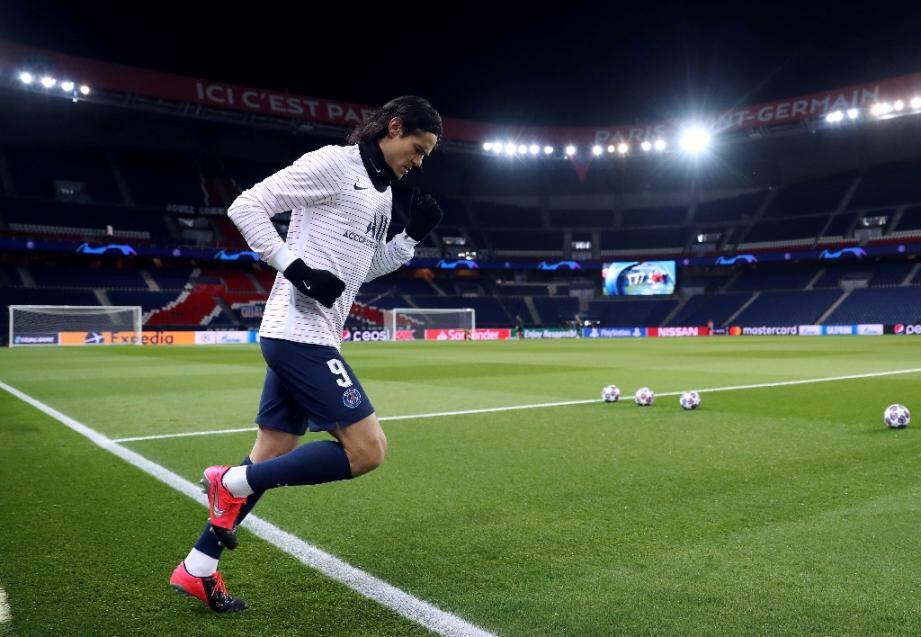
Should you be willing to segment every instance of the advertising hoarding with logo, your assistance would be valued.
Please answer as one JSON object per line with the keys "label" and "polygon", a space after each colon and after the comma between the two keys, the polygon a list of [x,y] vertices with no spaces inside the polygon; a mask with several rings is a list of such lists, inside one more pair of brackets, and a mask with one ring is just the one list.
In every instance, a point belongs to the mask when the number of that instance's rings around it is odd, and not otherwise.
{"label": "advertising hoarding with logo", "polygon": [[917,324],[910,324],[898,323],[890,327],[887,327],[886,332],[898,335],[921,335],[921,325]]}
{"label": "advertising hoarding with logo", "polygon": [[705,326],[690,326],[686,327],[647,327],[647,336],[652,337],[687,337],[706,336],[710,334],[709,328]]}
{"label": "advertising hoarding with logo", "polygon": [[641,338],[647,335],[645,327],[592,327],[590,328],[583,328],[583,338]]}
{"label": "advertising hoarding with logo", "polygon": [[425,329],[424,336],[424,340],[447,341],[480,340],[509,340],[511,333],[511,328],[477,328],[471,334],[470,330],[458,329]]}
{"label": "advertising hoarding with logo", "polygon": [[577,338],[581,335],[578,330],[574,328],[525,328],[523,331],[523,338],[528,339],[556,339]]}

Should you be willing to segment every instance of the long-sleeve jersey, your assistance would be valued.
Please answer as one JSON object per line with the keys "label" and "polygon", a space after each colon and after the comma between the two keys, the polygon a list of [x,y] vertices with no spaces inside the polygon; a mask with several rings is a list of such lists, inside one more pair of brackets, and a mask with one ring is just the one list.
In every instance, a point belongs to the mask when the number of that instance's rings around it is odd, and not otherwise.
{"label": "long-sleeve jersey", "polygon": [[[229,208],[228,214],[252,249],[265,261],[279,271],[268,299],[259,332],[260,336],[339,348],[344,323],[361,284],[395,270],[412,257],[416,242],[403,232],[385,242],[392,209],[392,194],[389,186],[381,193],[372,184],[361,158],[358,146],[327,146],[304,155],[292,164],[242,193]],[[302,258],[310,268],[329,270],[345,283],[345,290],[330,309],[297,291],[282,273],[295,258]],[[287,237],[284,242],[270,220],[275,214],[292,210]]]}

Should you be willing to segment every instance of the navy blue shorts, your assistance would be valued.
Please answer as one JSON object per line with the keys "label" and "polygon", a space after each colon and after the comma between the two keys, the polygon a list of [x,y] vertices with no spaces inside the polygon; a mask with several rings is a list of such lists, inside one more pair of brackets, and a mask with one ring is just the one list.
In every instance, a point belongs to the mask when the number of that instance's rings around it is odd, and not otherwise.
{"label": "navy blue shorts", "polygon": [[332,347],[299,343],[280,339],[260,338],[261,349],[268,366],[256,422],[261,426],[301,436],[307,431],[325,431],[350,425],[372,414],[374,409],[354,373],[338,351]]}

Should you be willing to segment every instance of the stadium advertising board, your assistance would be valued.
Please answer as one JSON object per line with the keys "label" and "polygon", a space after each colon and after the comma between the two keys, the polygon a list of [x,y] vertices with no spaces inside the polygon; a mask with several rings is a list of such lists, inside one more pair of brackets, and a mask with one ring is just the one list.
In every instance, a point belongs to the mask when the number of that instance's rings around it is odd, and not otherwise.
{"label": "stadium advertising board", "polygon": [[528,339],[554,339],[579,338],[580,334],[578,330],[574,328],[545,328],[533,329],[527,328],[523,330],[523,338]]}
{"label": "stadium advertising board", "polygon": [[732,336],[764,336],[787,335],[799,335],[799,326],[732,326],[729,333]]}
{"label": "stadium advertising board", "polygon": [[201,345],[224,344],[242,344],[251,342],[251,331],[243,330],[241,331],[199,331],[195,332],[195,345]]}
{"label": "stadium advertising board", "polygon": [[708,336],[710,332],[709,328],[705,326],[696,327],[646,327],[647,337],[685,337]]}
{"label": "stadium advertising board", "polygon": [[139,343],[143,345],[196,345],[196,332],[190,331],[143,331],[139,339],[135,332],[129,331],[114,332],[98,331],[81,331],[77,332],[59,332],[59,344],[67,346],[98,345],[135,345]]}
{"label": "stadium advertising board", "polygon": [[921,335],[921,325],[917,324],[907,324],[899,323],[894,325],[886,327],[885,332],[898,335]]}
{"label": "stadium advertising board", "polygon": [[583,338],[641,338],[646,336],[646,328],[640,327],[592,327],[590,328],[583,328]]}
{"label": "stadium advertising board", "polygon": [[56,332],[49,334],[33,334],[15,335],[12,342],[16,345],[32,346],[30,345],[57,345],[59,336]]}
{"label": "stadium advertising board", "polygon": [[263,317],[266,303],[265,301],[251,301],[249,302],[232,304],[231,308],[237,311],[243,319],[260,319]]}
{"label": "stadium advertising board", "polygon": [[882,324],[860,324],[858,325],[803,325],[799,326],[799,335],[803,336],[826,335],[882,335],[884,331]]}
{"label": "stadium advertising board", "polygon": [[508,340],[511,336],[511,328],[505,328],[492,329],[488,328],[478,328],[474,330],[473,336],[473,340]]}
{"label": "stadium advertising board", "polygon": [[676,261],[646,261],[642,262],[634,261],[605,263],[602,268],[603,288],[603,293],[608,296],[639,295],[643,296],[652,295],[669,295],[674,293],[676,278]]}
{"label": "stadium advertising board", "polygon": [[[295,94],[289,92],[166,73],[68,55],[0,39],[0,66],[16,69],[28,68],[30,61],[41,59],[44,66],[79,77],[95,88],[130,93],[169,100],[198,103],[208,107],[258,113],[273,116],[349,126],[361,123],[373,109],[369,105]],[[721,112],[701,113],[700,123],[710,130],[722,131],[788,124],[854,107],[868,107],[878,101],[913,95],[921,79],[921,73],[887,78],[749,105],[740,105]],[[604,144],[619,140],[635,143],[664,135],[675,128],[674,122],[652,121],[643,124],[572,128],[541,127],[528,129],[528,137],[537,136],[556,143],[587,143]],[[447,139],[476,142],[494,138],[506,129],[491,123],[451,118],[445,118]]]}
{"label": "stadium advertising board", "polygon": [[866,336],[871,335],[880,335],[885,332],[882,324],[861,324],[857,325],[810,325],[788,326],[734,326],[729,328],[729,334],[733,336],[765,336],[788,335],[811,336],[856,335]]}
{"label": "stadium advertising board", "polygon": [[[389,330],[380,329],[378,330],[352,330],[344,329],[342,335],[342,341],[347,342],[367,342],[371,341],[375,342],[391,340]],[[401,330],[401,332],[406,332],[413,333],[409,330],[405,331]],[[397,339],[400,340],[414,340],[412,339]]]}
{"label": "stadium advertising board", "polygon": [[[225,252],[221,256],[212,249],[165,245],[92,244],[81,242],[0,237],[0,251],[16,251],[32,253],[71,253],[75,252],[118,256],[127,254],[148,257],[167,257],[172,259],[223,260],[235,257]],[[868,257],[903,257],[921,254],[921,241],[907,239],[903,243],[873,244],[862,248],[860,253],[824,250],[809,250],[767,251],[754,254],[689,257],[681,258],[679,264],[683,266],[709,265],[730,266],[740,263],[786,263],[791,261],[806,262],[826,261],[833,258],[858,261]],[[475,267],[480,270],[503,271],[525,271],[550,269],[546,262],[528,261],[474,261],[462,266],[461,261],[452,262],[447,266],[441,265],[441,260],[433,258],[415,257],[406,264],[411,268]],[[577,269],[589,271],[600,270],[604,264],[598,261],[585,260],[560,262],[558,269]],[[253,319],[258,317],[258,309],[254,309]]]}
{"label": "stadium advertising board", "polygon": [[477,328],[471,334],[470,330],[458,329],[425,329],[424,334],[424,340],[447,341],[484,340],[509,340],[511,333],[511,328],[499,328],[495,329],[487,328]]}
{"label": "stadium advertising board", "polygon": [[135,332],[125,331],[98,331],[60,332],[56,335],[57,339],[57,344],[67,346],[100,345],[203,345],[242,344],[256,342],[254,331],[241,330],[233,331],[143,331],[139,338]]}

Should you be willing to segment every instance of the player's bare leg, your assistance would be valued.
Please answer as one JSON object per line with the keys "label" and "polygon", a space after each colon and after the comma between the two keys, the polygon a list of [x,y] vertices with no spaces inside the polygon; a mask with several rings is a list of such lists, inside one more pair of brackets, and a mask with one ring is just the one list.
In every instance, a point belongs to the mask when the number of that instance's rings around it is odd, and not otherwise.
{"label": "player's bare leg", "polygon": [[253,464],[271,459],[285,454],[293,450],[300,443],[301,437],[293,434],[272,429],[260,427],[257,433],[257,437],[249,456],[250,460]]}
{"label": "player's bare leg", "polygon": [[342,445],[348,458],[353,478],[365,474],[381,465],[386,455],[387,449],[387,441],[386,436],[375,414],[373,413],[365,418],[345,428],[337,428],[329,431]]}

